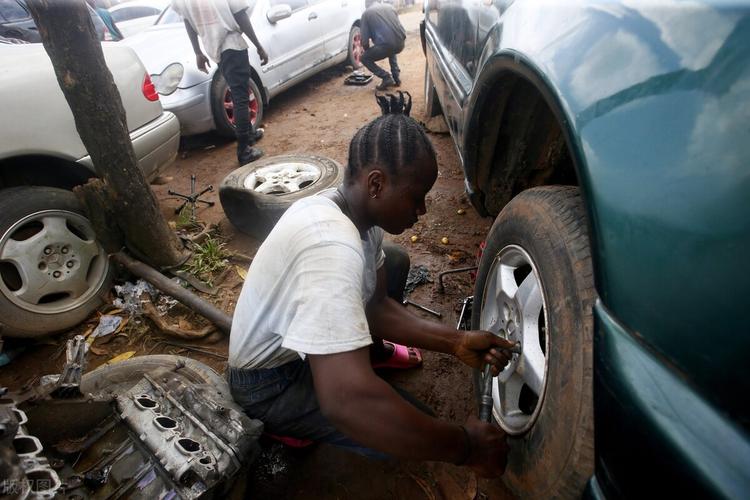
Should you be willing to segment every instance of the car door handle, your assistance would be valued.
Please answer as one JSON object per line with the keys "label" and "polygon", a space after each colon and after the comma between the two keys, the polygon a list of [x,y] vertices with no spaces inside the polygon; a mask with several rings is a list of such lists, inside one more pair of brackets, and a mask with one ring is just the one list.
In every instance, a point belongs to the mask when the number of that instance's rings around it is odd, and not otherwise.
{"label": "car door handle", "polygon": [[308,21],[310,21],[318,18],[317,14],[315,12],[311,12],[308,17]]}

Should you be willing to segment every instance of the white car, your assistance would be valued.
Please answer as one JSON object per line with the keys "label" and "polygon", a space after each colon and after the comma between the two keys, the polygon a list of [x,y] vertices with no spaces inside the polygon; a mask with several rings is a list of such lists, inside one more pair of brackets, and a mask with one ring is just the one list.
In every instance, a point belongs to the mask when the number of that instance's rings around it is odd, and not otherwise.
{"label": "white car", "polygon": [[[101,302],[101,297],[107,293],[112,275],[106,253],[97,240],[90,224],[70,189],[95,176],[91,159],[80,139],[69,107],[60,88],[50,60],[42,44],[0,45],[3,69],[0,73],[0,105],[4,118],[0,122],[0,336],[32,337],[66,329],[85,319]],[[163,110],[146,70],[132,49],[116,43],[103,43],[103,51],[126,111],[127,124],[136,157],[145,175],[150,178],[176,158],[179,141],[179,123],[174,114]],[[32,96],[33,107],[24,96]]]}
{"label": "white car", "polygon": [[132,0],[113,6],[108,9],[117,27],[124,37],[130,37],[155,24],[156,21],[165,8],[170,5],[170,0]]}
{"label": "white car", "polygon": [[[250,42],[249,57],[253,72],[250,88],[250,115],[253,123],[261,123],[264,108],[272,97],[305,79],[329,67],[347,61],[357,68],[363,51],[359,27],[360,17],[365,7],[365,0],[257,0],[250,16],[251,22],[258,38],[269,57],[269,63],[261,67],[257,53]],[[183,136],[215,130],[228,137],[234,137],[234,116],[230,92],[216,65],[212,63],[207,75],[196,68],[195,55],[180,16],[168,7],[153,27],[120,42],[129,45],[137,52],[151,75],[157,90],[161,95],[164,108],[175,113],[180,120]]]}

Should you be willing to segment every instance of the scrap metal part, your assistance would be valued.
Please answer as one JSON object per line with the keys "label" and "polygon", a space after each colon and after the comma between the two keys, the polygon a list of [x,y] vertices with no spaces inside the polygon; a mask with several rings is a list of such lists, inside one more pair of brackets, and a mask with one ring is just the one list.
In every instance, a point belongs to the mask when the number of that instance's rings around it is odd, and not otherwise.
{"label": "scrap metal part", "polygon": [[[221,379],[197,381],[180,372],[178,362],[135,375],[132,384],[117,389],[117,393],[69,397],[78,391],[83,363],[81,342],[75,339],[68,346],[68,364],[57,382],[33,391],[35,398],[8,394],[0,388],[0,498],[24,499],[29,498],[180,498],[188,500],[203,498],[221,498],[243,467],[253,461],[261,452],[257,442],[263,430],[263,424],[246,416],[240,407],[224,395],[229,389],[221,386]],[[63,389],[64,398],[38,397],[53,389]]]}
{"label": "scrap metal part", "polygon": [[[27,432],[25,425],[28,421],[26,414],[17,407],[14,400],[6,395],[0,401],[0,497],[18,499],[32,498],[39,499],[55,498],[59,492],[62,482],[46,457],[42,455],[43,447],[39,439]],[[3,395],[6,389],[2,389]]]}

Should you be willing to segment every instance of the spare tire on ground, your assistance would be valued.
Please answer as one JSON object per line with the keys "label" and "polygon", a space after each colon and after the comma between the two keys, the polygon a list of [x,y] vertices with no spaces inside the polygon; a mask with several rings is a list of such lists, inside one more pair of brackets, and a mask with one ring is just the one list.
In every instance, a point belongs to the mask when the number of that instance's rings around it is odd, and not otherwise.
{"label": "spare tire on ground", "polygon": [[338,186],[343,178],[343,167],[337,162],[328,158],[311,155],[281,155],[261,159],[232,171],[223,181],[219,190],[220,199],[224,212],[232,224],[241,231],[261,240],[265,238],[279,219],[290,205],[298,200],[326,189]]}

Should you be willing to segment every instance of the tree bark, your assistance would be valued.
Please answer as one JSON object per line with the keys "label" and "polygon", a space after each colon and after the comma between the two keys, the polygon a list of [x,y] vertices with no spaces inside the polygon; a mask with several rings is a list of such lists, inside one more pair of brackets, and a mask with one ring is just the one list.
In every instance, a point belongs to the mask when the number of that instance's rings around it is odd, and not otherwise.
{"label": "tree bark", "polygon": [[183,246],[169,226],[159,209],[157,201],[137,163],[126,122],[126,117],[119,93],[108,68],[90,16],[84,0],[27,0],[28,5],[39,30],[44,46],[52,62],[58,81],[72,112],[79,135],[91,158],[97,174],[104,182],[108,198],[112,201],[115,223],[120,227],[130,248],[139,255],[148,257],[149,263],[158,268],[177,265],[184,260]]}

